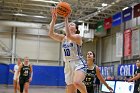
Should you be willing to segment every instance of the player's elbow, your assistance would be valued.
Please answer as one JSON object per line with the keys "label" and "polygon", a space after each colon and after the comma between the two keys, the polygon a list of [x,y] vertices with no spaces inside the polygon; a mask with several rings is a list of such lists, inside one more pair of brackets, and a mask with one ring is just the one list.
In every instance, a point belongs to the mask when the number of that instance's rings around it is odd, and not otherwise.
{"label": "player's elbow", "polygon": [[138,73],[137,78],[140,79],[140,74],[139,75]]}
{"label": "player's elbow", "polygon": [[71,39],[72,37],[73,36],[69,34],[68,33],[67,38]]}
{"label": "player's elbow", "polygon": [[50,37],[54,36],[53,35],[53,33],[49,32],[48,35]]}

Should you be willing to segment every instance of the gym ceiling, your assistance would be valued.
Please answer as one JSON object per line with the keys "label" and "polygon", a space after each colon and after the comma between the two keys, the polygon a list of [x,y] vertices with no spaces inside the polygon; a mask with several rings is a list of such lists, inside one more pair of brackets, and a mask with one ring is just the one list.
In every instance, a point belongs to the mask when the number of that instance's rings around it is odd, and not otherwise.
{"label": "gym ceiling", "polygon": [[[38,23],[49,24],[51,20],[51,16],[50,7],[54,6],[58,5],[57,4],[60,0],[0,0],[0,20],[16,21],[25,22],[31,22]],[[83,21],[94,25],[95,24],[100,20],[111,16],[117,12],[118,12],[127,7],[132,6],[138,3],[140,1],[138,0],[61,0],[66,2],[67,2],[71,5],[72,9],[72,13],[70,19],[72,21]],[[58,17],[57,24],[62,23],[64,19],[60,17]]]}

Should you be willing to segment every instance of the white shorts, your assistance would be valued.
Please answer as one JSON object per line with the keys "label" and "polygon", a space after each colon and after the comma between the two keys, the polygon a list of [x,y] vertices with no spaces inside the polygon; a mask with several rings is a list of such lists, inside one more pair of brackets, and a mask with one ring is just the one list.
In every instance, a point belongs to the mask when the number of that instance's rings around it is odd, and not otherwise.
{"label": "white shorts", "polygon": [[[16,80],[16,74],[15,72],[13,79],[14,80]],[[19,81],[19,77],[18,75],[18,80],[16,81]]]}
{"label": "white shorts", "polygon": [[14,74],[13,80],[16,80],[16,74]]}
{"label": "white shorts", "polygon": [[66,62],[65,63],[65,67],[64,71],[65,75],[65,81],[67,85],[73,84],[74,73],[75,71],[80,70],[84,72],[86,75],[87,67],[87,63],[84,59],[80,58],[80,59],[72,61]]}

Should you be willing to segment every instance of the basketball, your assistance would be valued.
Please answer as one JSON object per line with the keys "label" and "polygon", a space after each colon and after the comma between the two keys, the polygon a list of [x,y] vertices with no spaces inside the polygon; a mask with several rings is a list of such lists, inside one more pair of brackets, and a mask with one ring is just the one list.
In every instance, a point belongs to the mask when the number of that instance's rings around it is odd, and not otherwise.
{"label": "basketball", "polygon": [[65,2],[59,2],[56,7],[57,14],[62,17],[64,17],[68,16],[71,12],[71,8],[69,4]]}

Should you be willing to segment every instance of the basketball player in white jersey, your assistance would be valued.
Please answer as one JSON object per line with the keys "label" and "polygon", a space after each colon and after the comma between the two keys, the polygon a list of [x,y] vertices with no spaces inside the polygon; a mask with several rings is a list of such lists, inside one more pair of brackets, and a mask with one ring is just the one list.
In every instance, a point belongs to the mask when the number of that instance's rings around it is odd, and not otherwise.
{"label": "basketball player in white jersey", "polygon": [[16,79],[17,74],[19,66],[21,63],[21,59],[19,57],[17,60],[17,63],[14,67],[14,71],[10,70],[10,73],[11,71],[14,75],[13,80],[14,92],[15,93],[17,93],[17,89],[19,92],[19,81],[17,80]]}
{"label": "basketball player in white jersey", "polygon": [[64,69],[65,77],[65,81],[67,85],[66,88],[66,93],[76,93],[77,88],[81,93],[87,93],[86,87],[85,86],[83,82],[82,81],[84,80],[87,68],[87,64],[86,62],[81,55],[81,49],[80,49],[82,45],[82,38],[79,34],[75,34],[79,32],[77,28],[75,23],[68,23],[68,16],[64,18],[65,22],[65,24],[66,36],[62,34],[55,33],[54,30],[54,26],[57,18],[56,9],[57,8],[52,8],[52,20],[50,24],[49,35],[51,38],[57,41],[62,42],[63,58],[64,56],[65,66],[65,71]]}

